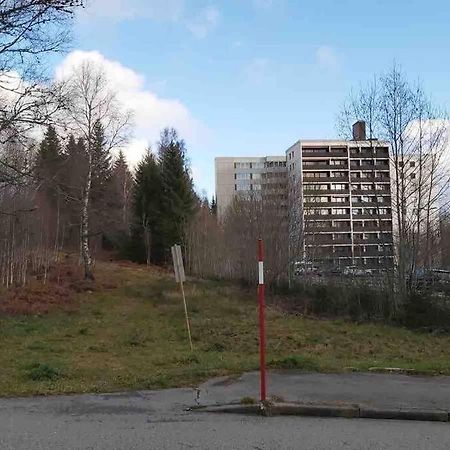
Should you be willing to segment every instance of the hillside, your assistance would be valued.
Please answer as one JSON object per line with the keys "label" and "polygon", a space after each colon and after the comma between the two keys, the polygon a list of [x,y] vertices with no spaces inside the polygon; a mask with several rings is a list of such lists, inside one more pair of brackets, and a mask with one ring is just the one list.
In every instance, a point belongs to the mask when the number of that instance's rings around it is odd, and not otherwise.
{"label": "hillside", "polygon": [[[97,280],[93,285],[78,281],[77,269],[64,267],[51,275],[44,286],[42,279],[24,290],[17,289],[13,297],[3,291],[0,324],[0,395],[19,395],[79,392],[101,392],[128,389],[147,389],[194,384],[209,377],[258,369],[257,312],[256,293],[224,282],[189,280],[186,287],[195,351],[190,353],[186,334],[181,296],[171,274],[159,269],[116,262],[97,263]],[[267,312],[268,340],[268,358],[270,366],[318,371],[367,370],[372,367],[395,367],[415,369],[422,373],[450,374],[449,352],[450,336],[423,334],[385,325],[348,323],[342,320],[322,320],[302,317],[273,306],[269,297]]]}

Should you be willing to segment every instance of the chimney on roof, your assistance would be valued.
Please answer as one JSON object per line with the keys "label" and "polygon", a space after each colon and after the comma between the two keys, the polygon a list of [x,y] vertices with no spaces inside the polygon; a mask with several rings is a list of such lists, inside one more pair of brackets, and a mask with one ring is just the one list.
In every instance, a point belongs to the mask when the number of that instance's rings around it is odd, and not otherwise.
{"label": "chimney on roof", "polygon": [[353,124],[353,140],[356,141],[365,141],[366,139],[366,125],[365,121],[361,120],[360,120]]}

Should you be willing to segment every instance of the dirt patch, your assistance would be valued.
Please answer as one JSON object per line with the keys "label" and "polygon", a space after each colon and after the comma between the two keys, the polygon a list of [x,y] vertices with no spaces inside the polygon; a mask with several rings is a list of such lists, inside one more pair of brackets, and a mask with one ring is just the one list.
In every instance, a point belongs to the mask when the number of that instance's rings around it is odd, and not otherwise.
{"label": "dirt patch", "polygon": [[62,309],[66,311],[76,310],[78,302],[78,294],[93,292],[101,290],[110,290],[118,287],[118,283],[110,279],[110,277],[104,277],[100,270],[95,281],[84,280],[82,267],[72,261],[67,257],[59,264],[53,265],[44,276],[40,273],[32,277],[26,286],[14,287],[0,292],[0,314],[9,315],[37,315],[46,314],[52,310],[58,309]]}

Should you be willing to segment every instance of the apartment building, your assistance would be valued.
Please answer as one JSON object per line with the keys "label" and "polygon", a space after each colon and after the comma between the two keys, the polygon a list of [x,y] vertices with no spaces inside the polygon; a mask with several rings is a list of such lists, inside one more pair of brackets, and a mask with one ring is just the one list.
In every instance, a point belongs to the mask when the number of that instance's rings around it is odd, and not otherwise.
{"label": "apartment building", "polygon": [[389,155],[389,145],[377,140],[367,140],[365,134],[365,123],[357,122],[354,127],[354,140],[300,140],[288,149],[284,156],[245,158],[216,158],[216,192],[219,217],[223,217],[234,196],[257,191],[277,199],[277,194],[289,220],[289,237],[286,239],[291,261],[305,261],[324,268],[356,266],[377,269],[391,266],[393,261],[393,248],[391,182]]}
{"label": "apartment building", "polygon": [[284,156],[267,156],[265,157],[219,157],[215,158],[215,165],[216,197],[218,213],[219,218],[223,218],[234,197],[238,195],[243,196],[256,196],[262,198],[268,198],[279,202],[287,207],[287,182],[286,159]]}
{"label": "apartment building", "polygon": [[286,151],[289,192],[289,203],[291,211],[290,236],[290,245],[301,244],[293,250],[305,261],[311,262],[324,268],[358,266],[374,269],[378,269],[392,265],[393,251],[391,189],[389,154],[389,145],[377,140],[366,140],[364,123],[356,123],[354,130],[354,141],[300,140]]}

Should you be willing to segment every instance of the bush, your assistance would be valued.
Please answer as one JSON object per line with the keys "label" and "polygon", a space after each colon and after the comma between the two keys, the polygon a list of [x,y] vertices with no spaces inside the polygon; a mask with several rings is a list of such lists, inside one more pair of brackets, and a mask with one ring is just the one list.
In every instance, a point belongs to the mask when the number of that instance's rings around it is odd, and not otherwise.
{"label": "bush", "polygon": [[450,331],[450,298],[439,294],[426,290],[424,291],[417,291],[411,294],[405,304],[403,318],[403,322],[405,326],[413,328],[438,328],[446,331]]}
{"label": "bush", "polygon": [[292,355],[279,360],[275,360],[271,361],[270,366],[277,368],[286,369],[294,369],[308,371],[319,371],[320,367],[316,360],[309,356],[296,355]]}
{"label": "bush", "polygon": [[303,303],[305,311],[318,316],[333,317],[345,317],[354,320],[384,320],[393,316],[393,310],[391,300],[392,296],[383,287],[362,282],[352,282],[348,280],[344,283],[324,279],[310,283],[297,283],[290,291],[290,302],[296,304]]}
{"label": "bush", "polygon": [[62,372],[61,370],[46,363],[35,363],[27,367],[26,374],[28,378],[34,381],[54,381],[62,376]]}

